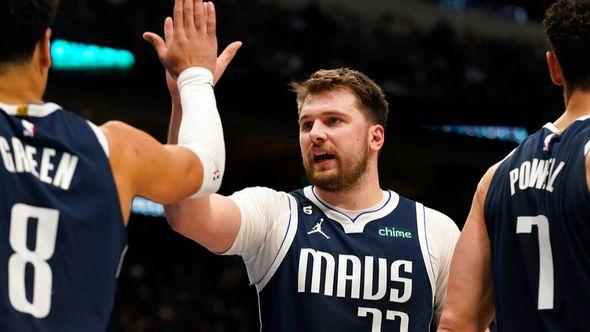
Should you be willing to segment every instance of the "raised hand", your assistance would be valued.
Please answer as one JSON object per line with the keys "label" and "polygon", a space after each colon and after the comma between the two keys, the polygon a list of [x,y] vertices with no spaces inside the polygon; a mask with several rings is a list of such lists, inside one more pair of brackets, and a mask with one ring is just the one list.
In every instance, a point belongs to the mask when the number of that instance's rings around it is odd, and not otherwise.
{"label": "raised hand", "polygon": [[[221,54],[217,57],[215,70],[213,73],[213,85],[216,85],[219,80],[223,74],[227,67],[231,62],[242,45],[242,43],[238,41],[239,42],[234,42],[227,46]],[[175,104],[180,105],[180,97],[177,84],[176,79],[170,72],[166,71],[166,82],[172,99]]]}
{"label": "raised hand", "polygon": [[164,39],[152,32],[146,32],[143,36],[155,49],[160,60],[166,69],[173,77],[177,77],[182,71],[190,67],[203,67],[209,69],[212,73],[216,73],[217,48],[216,27],[215,8],[212,2],[205,3],[201,0],[175,0],[173,18],[167,17],[164,23]]}

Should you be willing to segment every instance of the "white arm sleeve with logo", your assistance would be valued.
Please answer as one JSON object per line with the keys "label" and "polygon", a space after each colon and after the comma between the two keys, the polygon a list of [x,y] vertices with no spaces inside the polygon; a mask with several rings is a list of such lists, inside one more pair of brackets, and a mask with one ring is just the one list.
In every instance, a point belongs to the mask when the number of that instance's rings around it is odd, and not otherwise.
{"label": "white arm sleeve with logo", "polygon": [[448,217],[442,213],[427,207],[425,211],[426,229],[426,234],[428,242],[429,253],[433,267],[435,276],[434,305],[434,311],[433,324],[437,327],[441,315],[446,296],[451,261],[455,246],[460,234],[459,230],[455,223]]}
{"label": "white arm sleeve with logo", "polygon": [[294,198],[289,194],[262,187],[252,187],[235,193],[229,197],[238,205],[241,215],[241,223],[239,232],[232,246],[224,255],[238,255],[242,257],[245,263],[250,283],[258,285],[264,279],[268,279],[268,273],[272,274],[271,267],[278,265],[279,253],[283,253],[291,246],[287,235],[292,233],[295,226],[297,211],[293,211]]}

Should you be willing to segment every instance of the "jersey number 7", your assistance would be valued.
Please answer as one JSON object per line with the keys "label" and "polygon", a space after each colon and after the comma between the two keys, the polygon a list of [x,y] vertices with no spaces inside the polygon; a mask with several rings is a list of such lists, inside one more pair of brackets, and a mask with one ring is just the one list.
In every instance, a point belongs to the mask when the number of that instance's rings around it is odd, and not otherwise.
{"label": "jersey number 7", "polygon": [[[49,314],[51,306],[52,280],[52,270],[47,262],[54,254],[58,229],[59,211],[57,210],[38,207],[22,204],[14,204],[11,213],[9,237],[10,246],[14,251],[8,262],[8,283],[10,304],[18,311],[30,314],[37,318],[44,318]],[[35,250],[31,251],[27,246],[28,223],[29,219],[37,219],[36,241],[34,246]],[[25,273],[27,264],[31,264],[34,270],[32,300],[28,301],[25,285]]]}
{"label": "jersey number 7", "polygon": [[539,249],[539,279],[538,302],[537,310],[542,310],[553,309],[554,303],[554,275],[552,249],[551,247],[549,227],[549,221],[547,217],[543,215],[537,216],[522,216],[517,218],[516,233],[519,234],[532,233],[532,225],[537,226]]}

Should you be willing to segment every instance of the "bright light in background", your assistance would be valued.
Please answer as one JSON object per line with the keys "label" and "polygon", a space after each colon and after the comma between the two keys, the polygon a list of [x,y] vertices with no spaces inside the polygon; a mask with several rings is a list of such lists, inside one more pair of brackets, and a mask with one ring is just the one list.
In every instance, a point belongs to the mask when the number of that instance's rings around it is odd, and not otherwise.
{"label": "bright light in background", "polygon": [[79,43],[76,43],[58,39],[53,42],[51,47],[52,67],[55,70],[114,70],[127,70],[132,68],[135,63],[135,57],[130,51]]}
{"label": "bright light in background", "polygon": [[474,137],[485,138],[493,140],[509,141],[511,142],[522,143],[529,135],[526,129],[521,127],[493,126],[458,125],[445,125],[441,126],[422,126],[422,128],[433,130],[437,130],[449,133],[454,133]]}

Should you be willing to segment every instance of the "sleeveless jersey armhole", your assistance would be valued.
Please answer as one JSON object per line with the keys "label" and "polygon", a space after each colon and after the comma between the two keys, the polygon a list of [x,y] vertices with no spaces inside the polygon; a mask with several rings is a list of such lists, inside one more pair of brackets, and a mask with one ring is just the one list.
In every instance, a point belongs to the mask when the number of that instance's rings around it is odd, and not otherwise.
{"label": "sleeveless jersey armhole", "polygon": [[86,121],[95,134],[98,140],[104,151],[107,158],[110,158],[110,150],[108,141],[105,134],[101,128],[97,126],[93,123],[87,120],[88,121]]}

